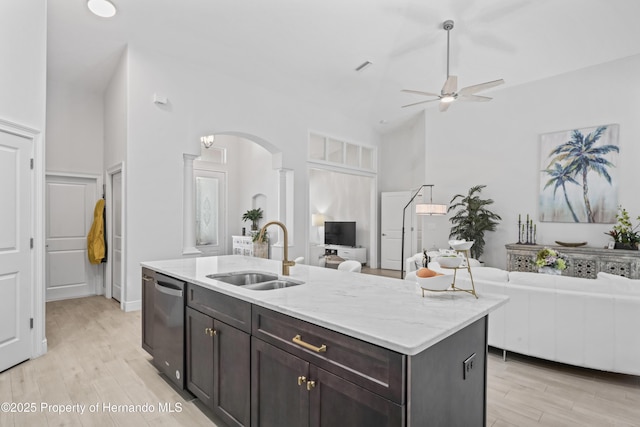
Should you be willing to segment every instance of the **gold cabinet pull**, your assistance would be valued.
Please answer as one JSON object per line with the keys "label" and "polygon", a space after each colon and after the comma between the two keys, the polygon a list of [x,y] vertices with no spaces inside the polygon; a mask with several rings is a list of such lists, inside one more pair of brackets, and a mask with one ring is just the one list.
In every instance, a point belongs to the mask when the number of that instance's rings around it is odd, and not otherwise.
{"label": "gold cabinet pull", "polygon": [[207,327],[206,329],[205,327],[205,335],[213,336],[217,334],[216,330]]}
{"label": "gold cabinet pull", "polygon": [[296,335],[292,340],[294,343],[312,351],[319,352],[326,352],[327,348],[327,346],[323,344],[319,347],[313,345],[303,341],[300,335]]}
{"label": "gold cabinet pull", "polygon": [[299,386],[300,386],[304,383],[306,382],[306,377],[304,376],[299,376],[297,381]]}
{"label": "gold cabinet pull", "polygon": [[307,384],[307,390],[309,391],[313,388],[314,388],[316,384],[315,381],[308,381]]}

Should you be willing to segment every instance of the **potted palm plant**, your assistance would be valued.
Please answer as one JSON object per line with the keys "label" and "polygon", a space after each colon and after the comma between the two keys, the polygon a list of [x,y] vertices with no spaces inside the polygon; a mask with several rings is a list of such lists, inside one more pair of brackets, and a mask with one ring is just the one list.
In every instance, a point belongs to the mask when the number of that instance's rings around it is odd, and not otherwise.
{"label": "potted palm plant", "polygon": [[487,206],[495,202],[491,199],[482,199],[479,194],[486,185],[478,185],[470,188],[467,195],[457,194],[451,199],[448,212],[456,211],[450,220],[453,225],[450,231],[450,238],[462,239],[475,242],[470,250],[471,256],[476,259],[480,258],[483,252],[485,244],[484,233],[488,231],[495,231],[498,222],[502,217],[490,211]]}
{"label": "potted palm plant", "polygon": [[261,208],[254,208],[256,209],[251,209],[247,211],[243,214],[242,219],[244,221],[251,221],[252,223],[251,228],[252,232],[258,230],[258,221],[263,218],[263,212]]}

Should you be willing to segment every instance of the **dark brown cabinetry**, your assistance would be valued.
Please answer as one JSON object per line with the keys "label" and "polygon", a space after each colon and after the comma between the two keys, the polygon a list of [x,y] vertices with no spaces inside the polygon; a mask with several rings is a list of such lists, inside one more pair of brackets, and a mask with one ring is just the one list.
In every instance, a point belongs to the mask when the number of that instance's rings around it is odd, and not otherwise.
{"label": "dark brown cabinetry", "polygon": [[309,425],[309,410],[307,385],[304,381],[308,375],[309,363],[254,337],[252,343],[252,427],[263,426],[298,426],[303,427]]}
{"label": "dark brown cabinetry", "polygon": [[154,300],[154,289],[155,271],[143,267],[142,272],[142,348],[153,356],[153,350]]}
{"label": "dark brown cabinetry", "polygon": [[[403,390],[402,386],[404,359],[402,355],[260,307],[254,307],[254,325],[252,343],[252,398],[254,402],[252,416],[252,426],[257,427],[281,426],[285,425],[325,427],[340,425],[383,427],[402,426],[404,422]],[[283,395],[287,404],[282,406]]]}
{"label": "dark brown cabinetry", "polygon": [[298,426],[321,427],[346,426],[386,427],[403,425],[404,408],[361,387],[349,382],[281,349],[277,348],[258,339],[252,337],[252,398],[253,402],[252,423],[253,427]]}
{"label": "dark brown cabinetry", "polygon": [[[271,427],[294,426],[328,427],[339,426],[369,427],[484,426],[486,422],[486,316],[481,318],[414,355],[402,354],[204,287],[187,283],[185,319],[186,387],[229,426]],[[143,268],[143,312],[143,348],[153,352],[153,305],[157,304],[150,289],[161,274]]]}
{"label": "dark brown cabinetry", "polygon": [[[228,297],[219,293],[201,288],[194,289],[190,284],[188,290],[185,326],[186,332],[187,388],[230,426],[250,426],[250,337],[248,333],[208,315],[215,314],[239,325],[245,324],[249,325],[250,313],[250,304],[234,299],[228,307],[218,303]],[[208,313],[203,313],[193,308],[195,306]]]}

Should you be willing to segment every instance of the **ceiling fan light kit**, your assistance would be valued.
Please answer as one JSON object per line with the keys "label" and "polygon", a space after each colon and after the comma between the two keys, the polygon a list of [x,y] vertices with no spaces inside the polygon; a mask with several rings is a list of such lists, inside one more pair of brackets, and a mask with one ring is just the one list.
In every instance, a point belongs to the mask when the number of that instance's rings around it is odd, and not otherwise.
{"label": "ceiling fan light kit", "polygon": [[490,101],[492,98],[484,96],[474,95],[479,92],[499,85],[504,83],[503,79],[496,80],[465,87],[457,91],[457,76],[450,75],[450,32],[454,27],[454,23],[451,19],[443,22],[443,29],[447,31],[447,56],[446,61],[447,78],[439,94],[415,90],[403,89],[402,92],[415,94],[425,96],[436,97],[436,98],[404,105],[403,108],[431,102],[440,101],[439,109],[442,113],[447,110],[450,104],[457,100],[465,101],[480,102]]}
{"label": "ceiling fan light kit", "polygon": [[116,9],[114,4],[107,0],[88,0],[87,5],[90,11],[96,15],[100,17],[106,18],[113,17],[116,13]]}

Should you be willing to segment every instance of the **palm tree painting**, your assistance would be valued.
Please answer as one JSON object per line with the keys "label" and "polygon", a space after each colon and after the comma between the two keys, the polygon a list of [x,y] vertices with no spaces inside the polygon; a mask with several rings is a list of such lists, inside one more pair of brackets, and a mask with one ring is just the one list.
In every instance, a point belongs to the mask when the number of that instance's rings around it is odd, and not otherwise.
{"label": "palm tree painting", "polygon": [[616,123],[602,126],[545,134],[541,136],[540,181],[540,192],[539,201],[540,221],[555,222],[600,223],[615,223],[618,203],[617,194],[617,162],[619,151],[618,141],[619,127]]}

